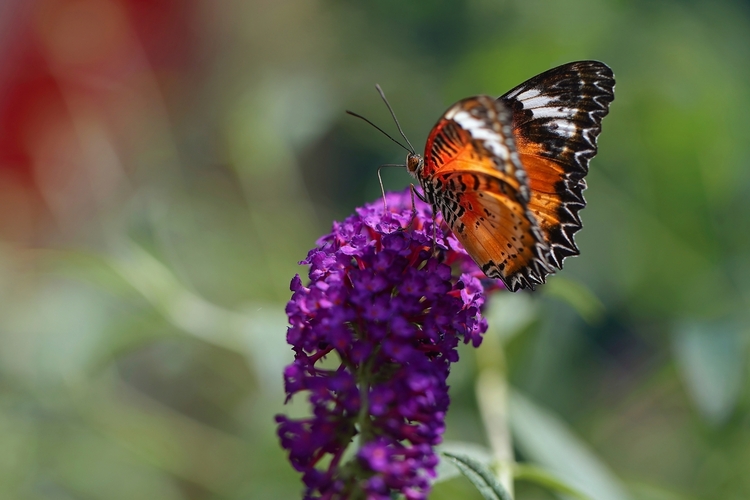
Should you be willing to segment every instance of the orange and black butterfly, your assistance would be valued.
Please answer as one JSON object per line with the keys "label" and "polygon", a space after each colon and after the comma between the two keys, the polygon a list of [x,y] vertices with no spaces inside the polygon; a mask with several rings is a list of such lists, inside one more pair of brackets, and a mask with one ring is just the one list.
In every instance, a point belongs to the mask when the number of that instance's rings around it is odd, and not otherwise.
{"label": "orange and black butterfly", "polygon": [[609,67],[598,61],[579,61],[556,67],[528,80],[497,99],[487,96],[466,97],[449,108],[437,122],[428,137],[424,157],[410,149],[406,164],[408,170],[419,182],[423,190],[421,197],[443,215],[445,221],[472,258],[489,278],[500,278],[509,290],[514,291],[544,283],[547,275],[562,267],[564,258],[580,253],[572,237],[582,226],[578,212],[586,205],[583,197],[590,160],[597,154],[597,138],[601,131],[601,122],[614,98],[614,75]]}

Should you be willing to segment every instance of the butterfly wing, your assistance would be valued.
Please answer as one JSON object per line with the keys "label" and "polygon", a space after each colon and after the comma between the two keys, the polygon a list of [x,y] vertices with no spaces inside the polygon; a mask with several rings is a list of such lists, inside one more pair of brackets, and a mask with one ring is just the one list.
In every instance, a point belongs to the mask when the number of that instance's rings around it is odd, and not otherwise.
{"label": "butterfly wing", "polygon": [[589,162],[597,154],[597,138],[601,131],[601,122],[614,98],[614,75],[609,67],[598,61],[579,61],[553,68],[521,84],[499,98],[512,112],[513,133],[521,163],[528,177],[530,192],[528,207],[544,234],[544,238],[550,249],[549,262],[561,270],[563,258],[580,253],[572,237],[582,226],[578,213],[586,205],[582,193],[586,186],[584,177],[588,172]]}
{"label": "butterfly wing", "polygon": [[547,262],[548,248],[543,239],[543,235],[524,203],[506,189],[500,187],[495,177],[477,173],[462,173],[447,176],[448,182],[454,181],[481,187],[453,194],[455,198],[442,207],[442,211],[456,237],[488,277],[501,279],[509,290],[514,291],[523,288],[533,288],[537,284],[544,283],[546,275],[552,270]]}
{"label": "butterfly wing", "polygon": [[535,217],[528,211],[529,191],[528,182],[514,143],[510,110],[503,103],[486,96],[479,96],[461,100],[448,110],[433,129],[427,141],[424,164],[419,176],[426,198],[439,210],[459,241],[488,277],[501,279],[509,290],[514,291],[544,282],[544,277],[552,270],[547,263],[548,248]]}

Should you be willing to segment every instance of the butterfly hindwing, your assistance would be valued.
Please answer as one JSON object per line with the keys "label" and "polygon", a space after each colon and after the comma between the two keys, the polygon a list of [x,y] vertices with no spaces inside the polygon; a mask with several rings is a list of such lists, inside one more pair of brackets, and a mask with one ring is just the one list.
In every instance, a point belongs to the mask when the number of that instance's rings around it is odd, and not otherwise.
{"label": "butterfly hindwing", "polygon": [[510,191],[496,177],[479,173],[447,175],[448,181],[458,177],[464,177],[462,184],[473,187],[462,192],[442,208],[443,214],[455,236],[488,277],[501,279],[509,290],[515,291],[521,288],[531,288],[544,282],[544,278],[551,270],[547,263],[548,248],[544,242],[542,233],[516,192]]}
{"label": "butterfly hindwing", "polygon": [[597,138],[601,130],[601,122],[614,98],[614,76],[609,67],[597,61],[579,61],[554,68],[526,81],[499,98],[512,112],[513,133],[521,163],[528,177],[530,192],[528,207],[540,226],[550,249],[549,261],[561,270],[564,257],[580,253],[572,237],[582,226],[578,213],[586,204],[582,194],[586,186],[584,177],[588,172],[589,162],[597,152]]}

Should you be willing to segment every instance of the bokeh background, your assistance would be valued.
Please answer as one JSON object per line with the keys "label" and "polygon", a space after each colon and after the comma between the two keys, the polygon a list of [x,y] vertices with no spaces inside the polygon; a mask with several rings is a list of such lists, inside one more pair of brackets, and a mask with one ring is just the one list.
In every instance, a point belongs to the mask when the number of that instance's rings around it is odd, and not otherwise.
{"label": "bokeh background", "polygon": [[[380,82],[418,150],[438,116],[457,99],[481,93],[497,95],[545,69],[580,58],[606,61],[617,75],[616,95],[591,169],[579,245],[583,253],[536,293],[501,297],[491,306],[492,328],[503,333],[510,382],[522,396],[515,425],[518,458],[555,467],[556,462],[606,475],[615,499],[750,499],[750,423],[747,363],[750,299],[750,3],[745,1],[337,0],[4,0],[0,5],[0,499],[298,499],[301,487],[274,434],[273,414],[305,411],[304,400],[284,408],[280,369],[293,358],[284,341],[288,284],[313,241],[357,206],[378,197],[377,165],[402,161],[405,153],[369,126],[343,113],[350,108],[395,131],[373,85]],[[447,439],[487,445],[475,398],[476,353],[466,350],[454,373]],[[461,478],[437,486],[433,498],[478,498]],[[555,498],[531,482],[517,482],[520,500]],[[392,168],[383,175],[388,189],[402,189],[410,182],[406,173]]]}

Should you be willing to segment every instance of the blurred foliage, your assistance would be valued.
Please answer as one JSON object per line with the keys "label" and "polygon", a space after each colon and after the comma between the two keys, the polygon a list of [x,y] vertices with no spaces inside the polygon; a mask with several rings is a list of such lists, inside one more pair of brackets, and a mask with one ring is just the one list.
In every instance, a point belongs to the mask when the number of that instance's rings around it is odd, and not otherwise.
{"label": "blurred foliage", "polygon": [[[9,0],[0,10],[0,433],[0,499],[258,499],[298,497],[302,485],[277,444],[273,415],[305,412],[304,400],[284,406],[280,370],[293,358],[284,340],[289,281],[316,238],[357,206],[378,196],[376,165],[403,161],[404,152],[343,110],[353,109],[391,131],[395,127],[372,86],[380,82],[412,143],[419,147],[443,110],[462,97],[483,93],[497,95],[545,69],[576,59],[599,59],[613,67],[617,80],[616,99],[604,124],[599,154],[592,164],[579,256],[537,293],[504,298],[489,308],[491,325],[503,340],[509,381],[517,390],[509,406],[519,459],[545,466],[585,492],[609,491],[609,498],[678,499],[749,499],[750,423],[747,356],[750,327],[750,147],[746,115],[750,106],[750,4],[739,1],[472,0],[398,1],[295,0],[238,2],[105,0]],[[466,349],[451,378],[453,400],[446,439],[487,446],[474,394],[475,354]],[[434,498],[478,498],[465,478],[455,477],[436,486]],[[516,499],[554,499],[544,486],[518,476]],[[401,189],[410,182],[405,172],[391,168],[383,174],[388,189]]]}

